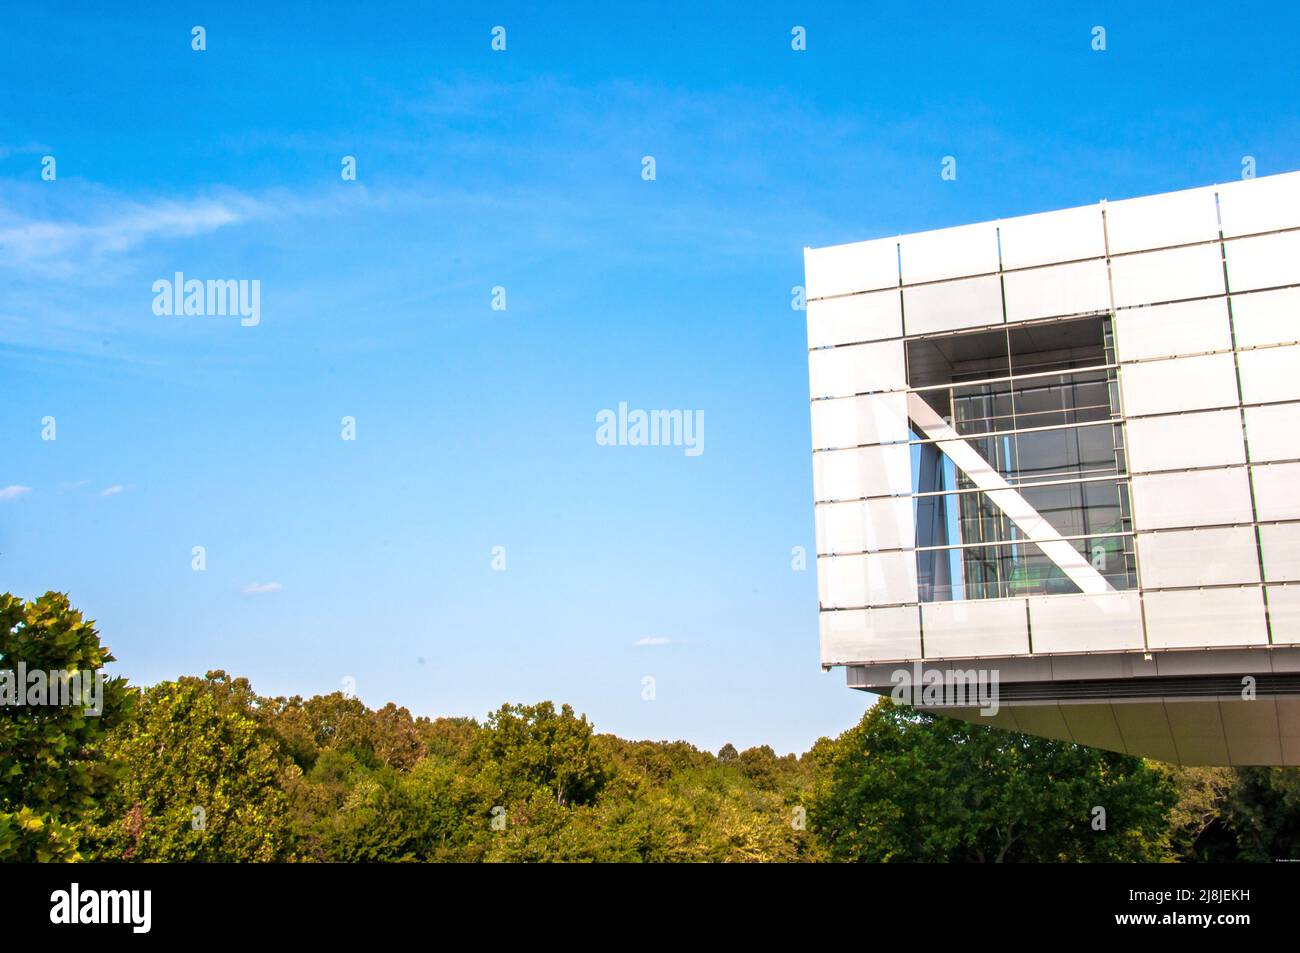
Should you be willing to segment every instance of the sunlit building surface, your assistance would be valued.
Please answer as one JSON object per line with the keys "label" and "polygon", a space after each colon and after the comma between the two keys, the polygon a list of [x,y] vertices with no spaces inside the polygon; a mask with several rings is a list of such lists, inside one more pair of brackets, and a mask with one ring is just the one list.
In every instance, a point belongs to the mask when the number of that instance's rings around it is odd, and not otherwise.
{"label": "sunlit building surface", "polygon": [[889,694],[903,669],[996,671],[1000,703],[991,717],[966,704],[936,707],[946,715],[1184,764],[1300,764],[1300,172],[805,252],[821,656],[824,666],[846,666],[849,687]]}

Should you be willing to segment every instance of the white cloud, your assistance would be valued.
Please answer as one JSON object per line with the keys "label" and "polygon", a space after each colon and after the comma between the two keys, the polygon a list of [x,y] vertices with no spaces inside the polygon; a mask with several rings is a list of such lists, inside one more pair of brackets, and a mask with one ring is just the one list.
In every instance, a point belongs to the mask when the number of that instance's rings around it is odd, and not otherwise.
{"label": "white cloud", "polygon": [[0,488],[0,501],[14,500],[27,493],[32,489],[26,486],[12,485],[4,488]]}
{"label": "white cloud", "polygon": [[645,637],[633,643],[634,646],[661,646],[670,644],[672,640],[662,637]]}
{"label": "white cloud", "polygon": [[[202,235],[257,217],[263,212],[262,203],[241,193],[219,198],[163,199],[147,202],[129,201],[116,197],[86,196],[78,209],[66,217],[25,215],[0,205],[0,262],[18,268],[37,269],[47,273],[67,274],[95,264],[106,257],[125,254],[149,242]],[[73,214],[88,220],[74,220]]]}
{"label": "white cloud", "polygon": [[100,495],[103,497],[108,497],[117,495],[125,492],[126,487],[119,485],[112,485],[101,491]]}
{"label": "white cloud", "polygon": [[261,594],[279,591],[282,589],[282,584],[278,582],[271,582],[267,583],[257,583],[246,586],[242,591],[246,594]]}

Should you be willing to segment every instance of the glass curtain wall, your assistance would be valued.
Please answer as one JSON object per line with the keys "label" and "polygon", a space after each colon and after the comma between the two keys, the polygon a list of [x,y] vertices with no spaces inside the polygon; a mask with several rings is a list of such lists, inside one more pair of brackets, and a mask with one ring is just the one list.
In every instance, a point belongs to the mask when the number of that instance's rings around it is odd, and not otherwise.
{"label": "glass curtain wall", "polygon": [[[1117,590],[1136,587],[1123,436],[1110,317],[1094,317],[907,342],[909,386]],[[1075,584],[923,431],[913,426],[912,438],[918,572],[922,601],[995,598],[1080,591]]]}

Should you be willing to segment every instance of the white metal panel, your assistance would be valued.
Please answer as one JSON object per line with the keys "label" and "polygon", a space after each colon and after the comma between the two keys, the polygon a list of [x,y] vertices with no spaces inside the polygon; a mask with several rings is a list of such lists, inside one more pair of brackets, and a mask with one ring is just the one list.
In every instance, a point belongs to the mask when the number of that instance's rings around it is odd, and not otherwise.
{"label": "white metal panel", "polygon": [[911,493],[911,451],[906,443],[868,448],[830,451],[813,454],[813,466],[815,497],[818,502]]}
{"label": "white metal panel", "polygon": [[866,610],[829,611],[820,613],[821,660],[824,664],[839,664],[919,659],[921,654],[919,620],[919,610],[915,607],[892,607]]}
{"label": "white metal panel", "polygon": [[832,448],[843,448],[907,440],[909,436],[906,407],[906,393],[898,392],[865,395],[854,397],[811,401],[813,449],[818,450]]}
{"label": "white metal panel", "polygon": [[1159,470],[1220,466],[1245,462],[1239,411],[1233,409],[1128,420],[1126,426],[1130,471],[1137,473]]}
{"label": "white metal panel", "polygon": [[808,342],[810,348],[815,348],[900,337],[902,333],[901,297],[896,289],[807,302]]}
{"label": "white metal panel", "polygon": [[1225,245],[1229,286],[1233,292],[1300,284],[1300,231],[1228,240]]}
{"label": "white metal panel", "polygon": [[1029,598],[1030,631],[1035,654],[1110,651],[1143,648],[1143,636],[1139,596],[1135,590],[1110,593],[1054,595]]}
{"label": "white metal panel", "polygon": [[1277,463],[1252,466],[1251,471],[1254,488],[1257,517],[1261,520],[1300,519],[1300,463]]}
{"label": "white metal panel", "polygon": [[847,554],[915,546],[915,538],[913,501],[905,496],[819,505],[815,507],[815,519],[818,554]]}
{"label": "white metal panel", "polygon": [[875,290],[898,285],[897,241],[894,237],[814,249],[805,249],[805,286],[807,299]]}
{"label": "white metal panel", "polygon": [[1249,443],[1252,462],[1261,462],[1273,460],[1293,460],[1300,457],[1300,404],[1278,404],[1259,407],[1245,408],[1246,434]]}
{"label": "white metal panel", "polygon": [[812,398],[845,397],[868,392],[900,389],[906,386],[904,347],[902,340],[894,340],[811,350],[809,355],[810,390]]}
{"label": "white metal panel", "polygon": [[1118,355],[1121,362],[1169,356],[1194,354],[1231,349],[1232,343],[1225,298],[1211,298],[1118,311],[1115,320],[1115,338]]}
{"label": "white metal panel", "polygon": [[818,556],[819,597],[822,608],[852,608],[918,602],[918,595],[915,554],[911,552],[894,552],[838,556]]}
{"label": "white metal panel", "polygon": [[1129,251],[1145,250],[1214,239],[1218,237],[1218,217],[1214,188],[1199,188],[1107,203],[1105,213],[1111,255]]}
{"label": "white metal panel", "polygon": [[1105,260],[1093,260],[1005,273],[1003,277],[1007,319],[1009,323],[1039,318],[1110,311],[1110,296],[1108,274]]}
{"label": "white metal panel", "polygon": [[1116,307],[1123,308],[1225,293],[1220,247],[1216,243],[1130,255],[1112,259],[1111,271]]}
{"label": "white metal panel", "polygon": [[1246,522],[1252,519],[1250,489],[1245,468],[1235,468],[1134,476],[1131,481],[1133,519],[1136,530]]}
{"label": "white metal panel", "polygon": [[1260,526],[1259,531],[1266,580],[1270,582],[1281,582],[1300,581],[1300,524],[1290,523],[1281,523]]}
{"label": "white metal panel", "polygon": [[1274,644],[1300,644],[1300,585],[1269,585],[1267,590],[1270,627]]}
{"label": "white metal panel", "polygon": [[1232,353],[1166,359],[1123,365],[1119,371],[1125,415],[1134,416],[1237,406],[1238,400],[1236,375]]}
{"label": "white metal panel", "polygon": [[906,333],[912,335],[1003,323],[1002,293],[998,275],[987,276],[904,288],[904,322]]}
{"label": "white metal panel", "polygon": [[1259,587],[1143,592],[1148,644],[1153,649],[1267,644],[1267,637],[1262,592]]}
{"label": "white metal panel", "polygon": [[1300,400],[1300,346],[1290,345],[1241,352],[1238,358],[1241,377],[1243,403],[1257,403]]}
{"label": "white metal panel", "polygon": [[1001,242],[1002,266],[1007,269],[1100,257],[1105,256],[1105,238],[1100,204],[1085,206],[1000,220],[998,224]]}
{"label": "white metal panel", "polygon": [[1024,599],[982,600],[925,603],[922,607],[922,624],[925,658],[931,659],[983,656],[1027,655],[1029,651],[1026,604]]}
{"label": "white metal panel", "polygon": [[1260,581],[1257,544],[1253,527],[1245,526],[1208,528],[1154,533],[1139,533],[1137,537],[1137,553],[1143,588],[1168,588],[1256,582]]}
{"label": "white metal panel", "polygon": [[899,238],[901,268],[903,283],[909,284],[997,272],[999,267],[998,256],[998,240],[995,222],[987,222],[978,224],[928,231],[906,235]]}
{"label": "white metal panel", "polygon": [[1237,347],[1246,347],[1300,341],[1300,288],[1288,288],[1279,290],[1231,295],[1231,301]]}
{"label": "white metal panel", "polygon": [[1300,226],[1300,173],[1292,172],[1239,181],[1218,187],[1223,233],[1228,237]]}

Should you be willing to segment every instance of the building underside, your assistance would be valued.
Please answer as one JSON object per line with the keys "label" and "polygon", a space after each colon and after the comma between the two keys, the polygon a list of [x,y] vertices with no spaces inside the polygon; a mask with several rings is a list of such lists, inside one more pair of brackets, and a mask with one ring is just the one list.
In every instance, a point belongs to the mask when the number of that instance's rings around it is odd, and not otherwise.
{"label": "building underside", "polygon": [[[1300,648],[1276,648],[1268,650],[1157,653],[1147,660],[1142,652],[1029,658],[971,659],[925,663],[925,671],[973,670],[998,672],[996,713],[985,714],[975,705],[916,705],[919,709],[971,722],[1184,765],[1251,765],[1300,766]],[[899,664],[847,666],[848,686],[889,696]]]}

